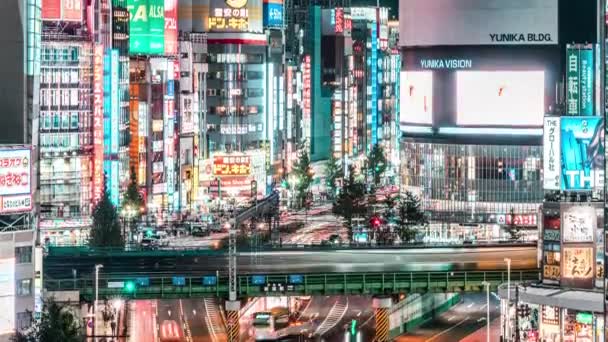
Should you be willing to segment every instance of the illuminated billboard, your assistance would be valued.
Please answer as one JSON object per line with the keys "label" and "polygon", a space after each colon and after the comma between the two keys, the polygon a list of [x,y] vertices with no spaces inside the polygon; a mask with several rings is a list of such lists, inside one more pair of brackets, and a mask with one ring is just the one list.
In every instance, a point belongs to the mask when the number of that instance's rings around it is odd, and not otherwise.
{"label": "illuminated billboard", "polygon": [[595,275],[594,270],[595,260],[593,247],[564,247],[562,253],[562,261],[561,284],[566,287],[587,288],[592,288]]}
{"label": "illuminated billboard", "polygon": [[561,136],[560,127],[560,117],[546,117],[544,122],[543,135],[543,188],[546,190],[560,190],[561,174],[561,147],[560,140]]}
{"label": "illuminated billboard", "polygon": [[469,126],[530,126],[539,127],[543,126],[545,93],[544,78],[544,71],[456,71],[456,100],[457,114],[456,121],[458,125]]}
{"label": "illuminated billboard", "polygon": [[41,12],[42,20],[47,21],[81,22],[83,19],[83,0],[42,0],[42,8]]}
{"label": "illuminated billboard", "polygon": [[213,175],[218,176],[249,176],[251,172],[251,160],[250,156],[241,156],[224,155],[220,156],[214,156],[213,161]]}
{"label": "illuminated billboard", "polygon": [[416,124],[431,125],[433,122],[433,71],[410,71],[408,72],[401,72],[400,87],[400,112],[401,124]]}
{"label": "illuminated billboard", "polygon": [[605,151],[604,132],[604,120],[599,117],[561,117],[561,163],[562,167],[561,174],[562,178],[561,187],[562,190],[590,190],[594,189],[598,190],[603,189],[604,179],[604,155]]}
{"label": "illuminated billboard", "polygon": [[262,0],[209,0],[209,9],[207,21],[207,28],[209,32],[263,32],[263,7]]}
{"label": "illuminated billboard", "polygon": [[165,24],[165,19],[164,0],[128,0],[127,7],[129,12],[130,18],[129,45],[131,54],[162,54],[165,52],[164,47],[165,36],[164,32]]}
{"label": "illuminated billboard", "polygon": [[264,27],[273,28],[281,28],[283,25],[283,5],[282,0],[264,0],[264,17],[263,21]]}
{"label": "illuminated billboard", "polygon": [[17,147],[16,148],[4,149],[0,149],[0,213],[6,214],[30,211],[32,209],[31,180],[31,148]]}
{"label": "illuminated billboard", "polygon": [[562,233],[562,243],[590,243],[594,241],[594,234],[597,227],[597,216],[596,209],[589,206],[571,205],[562,205],[561,215]]}
{"label": "illuminated billboard", "polygon": [[104,55],[104,47],[100,44],[94,45],[93,66],[93,166],[92,199],[95,204],[102,196],[104,185],[104,172],[103,168],[104,160],[104,104],[103,100],[104,91],[103,87],[104,69],[103,63]]}
{"label": "illuminated billboard", "polygon": [[558,0],[529,0],[523,1],[449,0],[436,1],[422,0],[399,0],[399,7],[400,45],[405,46],[438,46],[461,45],[554,45],[558,44]]}
{"label": "illuminated billboard", "polygon": [[177,48],[178,31],[177,22],[177,14],[178,8],[177,0],[164,0],[164,19],[165,23],[164,32],[164,49],[166,55],[173,55],[177,54],[178,49]]}
{"label": "illuminated billboard", "polygon": [[594,115],[594,51],[592,46],[584,47],[574,45],[568,45],[567,50],[566,63],[567,67],[566,90],[566,115],[578,115],[589,116]]}

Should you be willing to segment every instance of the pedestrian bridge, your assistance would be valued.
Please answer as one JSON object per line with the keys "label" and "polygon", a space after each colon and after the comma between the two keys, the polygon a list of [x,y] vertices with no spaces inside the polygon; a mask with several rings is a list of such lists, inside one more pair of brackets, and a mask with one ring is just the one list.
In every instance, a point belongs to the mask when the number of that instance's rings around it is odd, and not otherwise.
{"label": "pedestrian bridge", "polygon": [[[488,282],[493,290],[508,280],[507,270],[495,271],[415,272],[383,273],[351,273],[250,275],[238,276],[238,296],[245,297],[284,295],[386,295],[404,293],[452,292],[478,292],[484,290],[484,282]],[[228,298],[228,276],[206,275],[204,276],[163,276],[135,277],[121,276],[100,278],[98,285],[100,298],[108,298],[119,297],[135,299],[154,299],[218,297]],[[90,300],[94,297],[95,280],[91,278],[83,279],[45,279],[45,291],[78,291],[82,300]],[[512,282],[538,281],[540,274],[538,269],[512,271],[511,277]]]}

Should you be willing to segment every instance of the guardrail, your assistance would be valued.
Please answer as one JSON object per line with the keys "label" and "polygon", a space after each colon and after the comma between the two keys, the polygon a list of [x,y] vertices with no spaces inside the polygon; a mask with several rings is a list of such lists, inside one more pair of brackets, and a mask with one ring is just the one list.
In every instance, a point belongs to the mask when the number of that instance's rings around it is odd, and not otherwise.
{"label": "guardrail", "polygon": [[[294,274],[272,275],[246,275],[238,276],[238,294],[242,297],[277,295],[385,295],[401,293],[454,292],[480,292],[484,290],[483,281],[489,282],[493,291],[507,280],[507,271],[483,271],[447,272],[357,273]],[[228,297],[228,276],[211,274],[198,276],[148,277],[100,277],[99,282],[99,294],[101,298],[120,297],[135,299],[172,298]],[[94,295],[95,282],[93,278],[79,278],[81,279],[44,280],[45,291],[80,291],[81,299],[90,300]],[[511,271],[511,280],[515,282],[538,281],[540,276],[539,269]]]}

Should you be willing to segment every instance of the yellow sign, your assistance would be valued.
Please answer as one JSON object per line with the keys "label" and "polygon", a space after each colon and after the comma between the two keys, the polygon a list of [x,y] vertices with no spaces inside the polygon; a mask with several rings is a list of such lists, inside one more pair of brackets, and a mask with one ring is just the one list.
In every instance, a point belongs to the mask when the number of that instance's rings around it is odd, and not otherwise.
{"label": "yellow sign", "polygon": [[247,3],[247,0],[225,0],[226,4],[232,8],[236,8],[236,9],[244,7]]}
{"label": "yellow sign", "polygon": [[594,276],[593,267],[594,263],[593,252],[593,248],[589,247],[565,247],[563,251],[564,255],[563,276],[567,278],[576,278],[580,279],[591,278]]}

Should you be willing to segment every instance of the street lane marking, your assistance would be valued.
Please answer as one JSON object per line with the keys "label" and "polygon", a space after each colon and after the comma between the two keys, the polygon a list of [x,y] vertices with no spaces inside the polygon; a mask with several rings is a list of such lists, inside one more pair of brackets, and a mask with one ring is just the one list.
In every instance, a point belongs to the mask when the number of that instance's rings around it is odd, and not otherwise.
{"label": "street lane marking", "polygon": [[425,342],[429,342],[442,335],[452,330],[466,322],[470,317],[471,316],[466,316],[465,318],[456,324],[451,327],[440,332],[434,335],[430,338],[426,340],[425,341]]}

